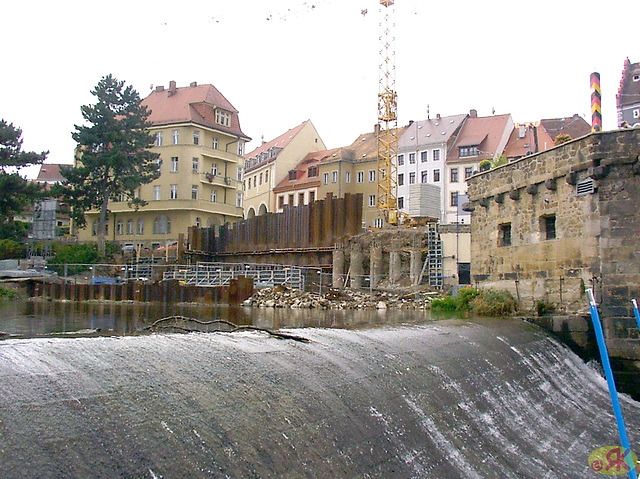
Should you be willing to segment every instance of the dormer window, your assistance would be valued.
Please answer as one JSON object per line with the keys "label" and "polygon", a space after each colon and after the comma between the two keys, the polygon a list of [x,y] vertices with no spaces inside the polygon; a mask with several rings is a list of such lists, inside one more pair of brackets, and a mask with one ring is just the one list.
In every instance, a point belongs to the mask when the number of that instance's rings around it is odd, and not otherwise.
{"label": "dormer window", "polygon": [[297,178],[297,170],[290,170],[289,173],[289,180],[291,181],[295,181]]}
{"label": "dormer window", "polygon": [[459,157],[465,157],[478,156],[478,149],[477,145],[473,145],[475,146],[463,146],[459,147]]}
{"label": "dormer window", "polygon": [[228,112],[220,109],[216,109],[215,116],[216,114],[216,123],[221,125],[224,126],[228,127],[230,126],[230,122],[231,114]]}
{"label": "dormer window", "polygon": [[319,174],[319,170],[317,166],[313,166],[308,168],[308,177],[317,177]]}

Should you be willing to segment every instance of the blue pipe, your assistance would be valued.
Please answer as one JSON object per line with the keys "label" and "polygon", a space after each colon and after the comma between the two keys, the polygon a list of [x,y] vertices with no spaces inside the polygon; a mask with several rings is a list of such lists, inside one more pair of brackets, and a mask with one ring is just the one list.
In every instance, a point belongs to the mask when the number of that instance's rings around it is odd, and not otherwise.
{"label": "blue pipe", "polygon": [[611,366],[598,311],[597,306],[592,289],[587,289],[586,292],[589,299],[591,316],[595,332],[604,371],[608,386],[621,444],[625,452],[625,462],[629,470],[629,479],[638,479],[636,473],[635,464],[633,464],[632,455],[628,453],[630,446],[620,406],[619,399],[614,380]]}
{"label": "blue pipe", "polygon": [[638,305],[636,299],[632,299],[632,301],[634,308],[634,314],[638,325],[639,333],[639,337],[640,335],[640,313],[638,309]]}

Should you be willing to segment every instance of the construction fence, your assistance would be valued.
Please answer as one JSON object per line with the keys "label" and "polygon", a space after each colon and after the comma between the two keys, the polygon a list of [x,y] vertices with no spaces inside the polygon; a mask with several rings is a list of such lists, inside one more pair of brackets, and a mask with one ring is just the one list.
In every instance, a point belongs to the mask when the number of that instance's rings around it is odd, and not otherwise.
{"label": "construction fence", "polygon": [[284,205],[282,213],[268,213],[240,221],[232,225],[220,226],[216,235],[216,228],[204,228],[193,226],[189,228],[188,239],[189,247],[191,251],[213,254],[222,253],[251,254],[261,252],[293,250],[291,251],[330,249],[338,241],[345,237],[359,234],[362,230],[363,206],[363,194],[345,194],[344,198],[335,198],[330,194],[324,199],[306,205],[294,206]]}

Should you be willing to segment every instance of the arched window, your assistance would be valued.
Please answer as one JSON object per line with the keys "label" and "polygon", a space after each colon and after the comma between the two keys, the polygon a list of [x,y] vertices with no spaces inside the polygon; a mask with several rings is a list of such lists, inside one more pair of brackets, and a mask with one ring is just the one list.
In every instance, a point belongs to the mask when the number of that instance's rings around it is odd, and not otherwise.
{"label": "arched window", "polygon": [[171,220],[167,217],[163,215],[155,218],[153,224],[153,234],[167,234],[171,233]]}

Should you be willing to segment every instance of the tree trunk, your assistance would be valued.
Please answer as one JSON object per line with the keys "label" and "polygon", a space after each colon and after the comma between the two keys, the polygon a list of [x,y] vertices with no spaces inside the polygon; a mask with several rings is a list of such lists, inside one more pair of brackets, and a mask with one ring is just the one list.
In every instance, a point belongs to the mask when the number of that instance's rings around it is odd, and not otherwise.
{"label": "tree trunk", "polygon": [[98,252],[103,258],[106,254],[106,226],[108,210],[108,204],[109,198],[108,194],[105,194],[100,212],[98,224]]}

